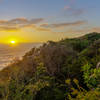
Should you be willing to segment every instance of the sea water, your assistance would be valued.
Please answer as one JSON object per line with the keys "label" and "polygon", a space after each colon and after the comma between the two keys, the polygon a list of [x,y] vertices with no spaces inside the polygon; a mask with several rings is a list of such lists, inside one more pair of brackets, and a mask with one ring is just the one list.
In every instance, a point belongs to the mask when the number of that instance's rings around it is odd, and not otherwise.
{"label": "sea water", "polygon": [[34,47],[38,47],[43,44],[39,43],[22,43],[20,44],[14,45],[0,44],[0,70],[4,68],[9,64],[16,58],[21,58],[25,53],[29,51]]}

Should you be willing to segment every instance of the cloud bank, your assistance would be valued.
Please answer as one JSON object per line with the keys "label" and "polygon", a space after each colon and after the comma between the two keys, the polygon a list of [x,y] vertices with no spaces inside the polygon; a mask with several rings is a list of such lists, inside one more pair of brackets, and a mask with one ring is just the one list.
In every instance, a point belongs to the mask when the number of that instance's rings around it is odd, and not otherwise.
{"label": "cloud bank", "polygon": [[84,20],[71,22],[59,23],[54,23],[50,24],[48,23],[46,24],[44,23],[45,19],[43,18],[38,18],[29,20],[25,18],[15,18],[17,19],[5,20],[0,20],[0,31],[4,31],[17,30],[15,31],[27,28],[30,29],[30,28],[35,30],[38,31],[42,31],[40,32],[46,31],[47,33],[47,31],[51,32],[53,28],[54,30],[54,28],[58,29],[64,27],[62,28],[69,27],[73,27],[80,26],[88,23],[86,22],[88,21],[82,21]]}
{"label": "cloud bank", "polygon": [[50,28],[56,28],[67,27],[72,26],[76,27],[77,26],[87,24],[87,21],[77,21],[73,22],[68,22],[55,24],[44,24],[40,25],[41,27]]}

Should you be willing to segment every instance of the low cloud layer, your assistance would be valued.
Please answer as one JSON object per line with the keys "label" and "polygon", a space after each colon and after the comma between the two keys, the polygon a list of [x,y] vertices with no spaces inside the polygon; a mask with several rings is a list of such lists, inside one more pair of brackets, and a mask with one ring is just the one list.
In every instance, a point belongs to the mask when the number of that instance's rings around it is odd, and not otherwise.
{"label": "low cloud layer", "polygon": [[60,23],[56,23],[48,24],[50,23],[44,24],[45,19],[44,18],[40,18],[34,19],[29,20],[25,18],[15,18],[17,19],[5,20],[0,20],[0,31],[6,31],[15,30],[19,30],[25,28],[29,28],[30,30],[30,28],[35,30],[38,31],[46,31],[47,33],[47,31],[51,32],[51,30],[55,28],[58,29],[64,27],[62,28],[69,27],[74,27],[83,25],[87,23],[87,21],[80,21],[70,22]]}
{"label": "low cloud layer", "polygon": [[29,20],[25,18],[15,18],[17,19],[5,20],[0,20],[0,24],[8,25],[19,24],[37,24],[45,20],[42,18],[33,19]]}
{"label": "low cloud layer", "polygon": [[87,21],[76,21],[74,22],[68,22],[64,23],[52,24],[44,24],[40,25],[41,27],[50,28],[58,28],[65,27],[74,26],[75,27],[81,25],[87,24]]}
{"label": "low cloud layer", "polygon": [[[25,29],[29,29],[40,32],[45,32],[58,33],[56,32],[60,33],[63,32],[61,33],[65,33],[64,31],[66,30],[63,30],[67,28],[68,30],[65,32],[70,33],[77,33],[81,32],[79,33],[90,32],[100,32],[100,27],[93,27],[89,28],[85,28],[83,27],[88,25],[88,22],[85,20],[80,20],[72,22],[67,22],[61,23],[63,22],[57,23],[53,23],[51,24],[43,22],[46,20],[44,18],[40,18],[34,19],[29,20],[25,18],[15,18],[17,19],[5,20],[0,20],[0,31],[8,31],[6,32],[11,31],[9,32],[14,31],[16,31]],[[56,29],[56,31],[52,31],[55,29]],[[60,32],[58,31],[59,29],[60,31]],[[80,28],[81,26],[81,30]]]}
{"label": "low cloud layer", "polygon": [[0,20],[0,28],[1,32],[3,29],[3,31],[16,30],[20,30],[22,28],[34,28],[37,26],[35,25],[45,20],[42,18],[38,18],[29,20],[25,18],[15,18],[17,19],[5,20]]}

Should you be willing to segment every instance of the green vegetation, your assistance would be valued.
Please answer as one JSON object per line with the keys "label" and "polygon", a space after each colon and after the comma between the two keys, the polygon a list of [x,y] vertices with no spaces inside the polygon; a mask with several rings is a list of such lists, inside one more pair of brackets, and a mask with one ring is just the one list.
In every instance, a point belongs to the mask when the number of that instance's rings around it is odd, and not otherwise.
{"label": "green vegetation", "polygon": [[69,39],[65,39],[58,42],[49,41],[49,42],[38,48],[34,48],[29,52],[24,55],[22,60],[18,60],[11,64],[0,72],[0,100],[100,100],[100,34],[98,33],[91,33],[84,36],[77,38]]}

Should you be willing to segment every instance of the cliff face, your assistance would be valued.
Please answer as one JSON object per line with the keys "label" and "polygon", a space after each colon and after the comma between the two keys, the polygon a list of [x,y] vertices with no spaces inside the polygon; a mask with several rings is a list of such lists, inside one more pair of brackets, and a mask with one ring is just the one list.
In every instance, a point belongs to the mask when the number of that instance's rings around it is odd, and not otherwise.
{"label": "cliff face", "polygon": [[[65,87],[66,89],[65,80],[68,78],[77,78],[82,87],[83,85],[84,87],[83,73],[81,70],[81,67],[88,62],[89,63],[91,63],[93,68],[95,68],[97,64],[100,60],[100,34],[98,33],[93,33],[77,38],[69,39],[65,39],[58,42],[54,42],[50,41],[38,48],[34,48],[29,52],[24,55],[22,60],[15,61],[15,62],[4,69],[0,72],[0,76],[1,86],[3,89],[0,93],[1,97],[3,98],[7,95],[8,95],[8,99],[6,100],[39,100],[64,100],[65,98],[64,92],[65,94],[66,90]],[[5,85],[9,87],[5,89]],[[3,91],[5,91],[5,93],[3,96]],[[46,92],[50,93],[45,95],[45,94]],[[10,91],[9,94],[7,94],[8,92],[6,91]],[[46,95],[47,95],[47,99],[46,99]],[[13,94],[14,92],[15,94],[15,95]],[[60,86],[61,84],[61,88]],[[51,92],[52,90],[52,94]],[[18,95],[18,99],[17,97]]]}

